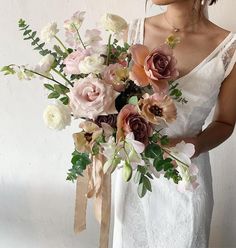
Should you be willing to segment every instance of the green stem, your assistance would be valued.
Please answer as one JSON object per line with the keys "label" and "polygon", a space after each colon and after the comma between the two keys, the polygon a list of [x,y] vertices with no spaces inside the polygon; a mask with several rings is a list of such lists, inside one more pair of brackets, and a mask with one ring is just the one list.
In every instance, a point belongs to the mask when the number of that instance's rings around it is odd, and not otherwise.
{"label": "green stem", "polygon": [[66,81],[69,85],[73,87],[73,85],[64,75],[54,68],[52,70]]}
{"label": "green stem", "polygon": [[55,38],[63,48],[65,50],[66,54],[70,54],[69,53],[67,49],[60,39],[55,35],[54,38],[55,36]]}
{"label": "green stem", "polygon": [[84,43],[83,42],[78,29],[74,23],[72,24],[76,31],[80,41],[84,49],[86,49],[86,47]]}
{"label": "green stem", "polygon": [[111,44],[111,40],[112,34],[110,34],[109,37],[108,42],[107,55],[106,61],[106,65],[109,65],[109,61],[111,48],[110,46]]}
{"label": "green stem", "polygon": [[188,168],[189,168],[189,166],[177,158],[173,155],[167,150],[162,147],[161,148],[161,149],[173,158]]}
{"label": "green stem", "polygon": [[37,75],[45,78],[58,84],[62,86],[68,88],[66,89],[70,89],[58,81],[53,78],[51,78],[42,74],[32,70],[26,69],[24,70],[27,71]]}

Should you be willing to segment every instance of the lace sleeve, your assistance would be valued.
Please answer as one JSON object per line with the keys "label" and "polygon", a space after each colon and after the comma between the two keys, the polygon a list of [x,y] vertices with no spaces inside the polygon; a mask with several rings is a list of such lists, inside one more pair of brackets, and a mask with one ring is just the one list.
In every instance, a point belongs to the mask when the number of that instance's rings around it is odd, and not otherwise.
{"label": "lace sleeve", "polygon": [[225,74],[224,78],[225,78],[229,75],[233,68],[235,63],[236,63],[236,33],[230,43],[225,49],[222,56],[223,64],[224,64]]}

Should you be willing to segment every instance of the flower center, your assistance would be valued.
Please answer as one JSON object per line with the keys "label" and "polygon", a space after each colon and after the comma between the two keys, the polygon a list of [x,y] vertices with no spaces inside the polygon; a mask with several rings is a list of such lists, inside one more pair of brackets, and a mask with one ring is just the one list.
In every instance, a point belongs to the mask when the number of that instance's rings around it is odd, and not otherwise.
{"label": "flower center", "polygon": [[92,133],[85,133],[84,136],[87,141],[90,142],[92,141]]}
{"label": "flower center", "polygon": [[154,105],[150,107],[149,110],[149,111],[155,115],[155,116],[159,116],[159,117],[163,116],[163,109],[156,105]]}

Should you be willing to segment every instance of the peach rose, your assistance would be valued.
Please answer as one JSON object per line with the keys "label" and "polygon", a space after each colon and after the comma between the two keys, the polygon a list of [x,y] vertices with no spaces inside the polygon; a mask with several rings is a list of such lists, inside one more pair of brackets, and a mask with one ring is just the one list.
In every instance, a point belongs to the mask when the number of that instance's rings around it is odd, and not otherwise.
{"label": "peach rose", "polygon": [[94,120],[97,116],[117,113],[115,106],[115,100],[119,93],[113,90],[112,86],[107,84],[102,80],[98,78],[91,76],[85,78],[77,80],[74,85],[70,90],[68,94],[70,100],[69,104],[75,117],[82,117],[92,119]]}

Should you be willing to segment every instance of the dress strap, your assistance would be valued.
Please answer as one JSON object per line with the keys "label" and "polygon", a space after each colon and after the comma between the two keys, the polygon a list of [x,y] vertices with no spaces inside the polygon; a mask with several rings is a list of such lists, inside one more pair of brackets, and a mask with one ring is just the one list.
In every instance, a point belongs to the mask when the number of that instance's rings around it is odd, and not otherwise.
{"label": "dress strap", "polygon": [[224,78],[225,78],[229,75],[233,68],[236,62],[236,34],[234,33],[233,33],[231,38],[229,42],[225,45],[221,52],[221,59],[222,59],[225,71],[225,75]]}
{"label": "dress strap", "polygon": [[141,38],[140,35],[142,20],[142,18],[138,18],[140,19],[136,19],[132,20],[129,24],[128,35],[128,42],[130,45],[133,44],[137,44],[143,42],[139,39]]}

